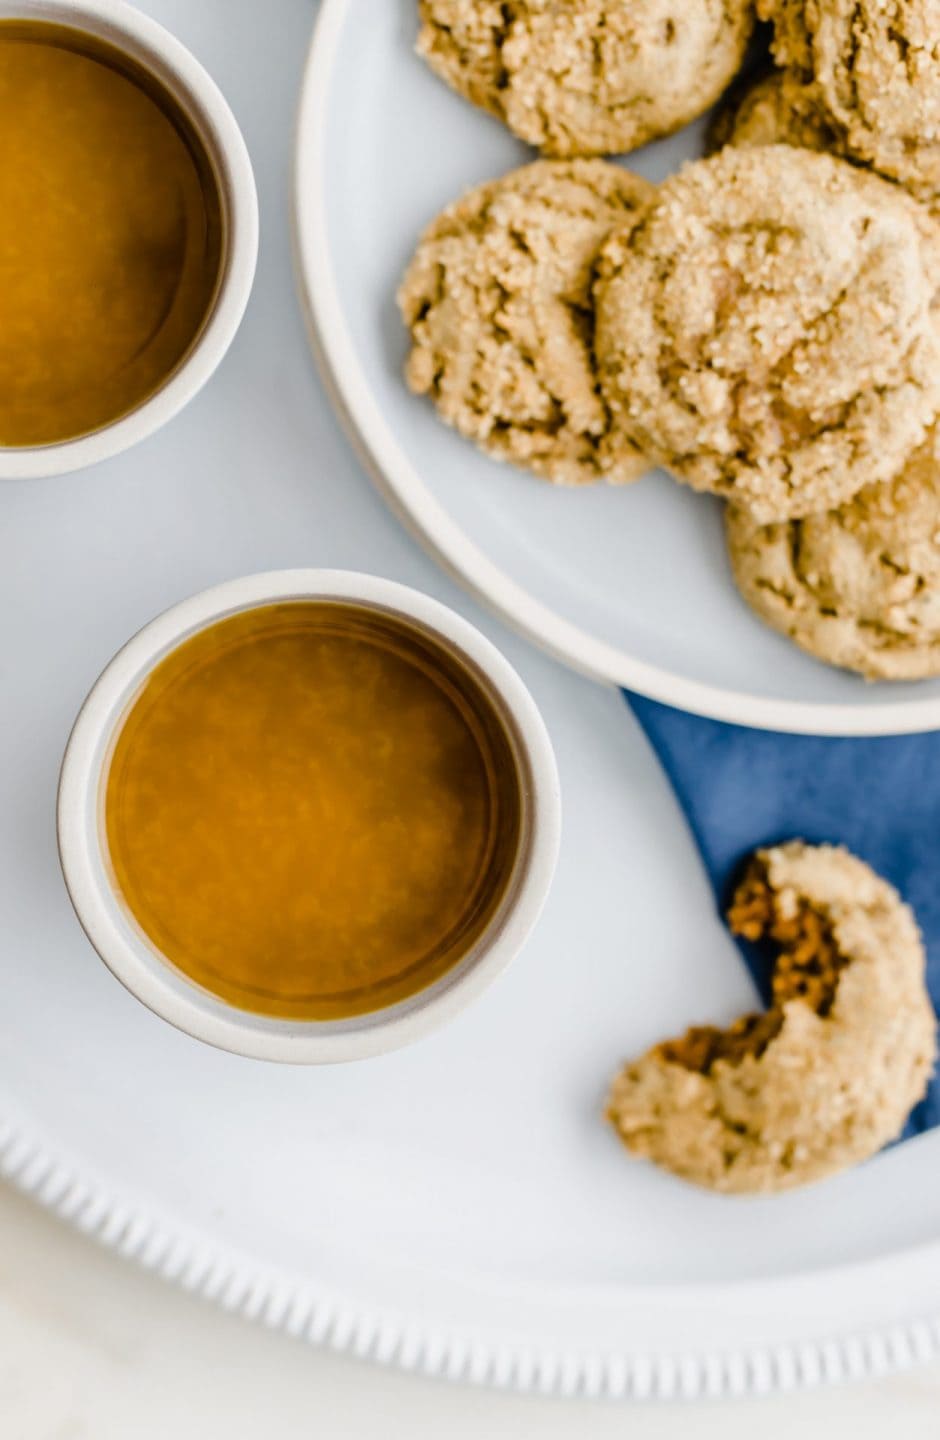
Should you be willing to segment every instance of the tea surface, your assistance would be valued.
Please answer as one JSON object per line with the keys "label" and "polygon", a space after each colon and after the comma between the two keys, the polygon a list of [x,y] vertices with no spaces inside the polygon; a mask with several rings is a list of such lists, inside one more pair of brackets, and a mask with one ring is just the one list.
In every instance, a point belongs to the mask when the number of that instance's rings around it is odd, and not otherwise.
{"label": "tea surface", "polygon": [[131,706],[117,737],[105,783],[105,826],[114,882],[141,929],[172,964],[215,995],[253,1012],[313,1020],[354,1016],[387,1006],[429,986],[459,961],[491,920],[507,888],[519,842],[522,801],[511,741],[473,677],[403,622],[363,608],[317,601],[259,607],[216,623],[182,644],[156,668]]}
{"label": "tea surface", "polygon": [[64,26],[13,20],[0,25],[0,446],[43,445],[77,437],[107,425],[139,406],[162,386],[191,348],[211,307],[219,281],[223,244],[221,203],[209,160],[189,121],[160,83],[111,46]]}

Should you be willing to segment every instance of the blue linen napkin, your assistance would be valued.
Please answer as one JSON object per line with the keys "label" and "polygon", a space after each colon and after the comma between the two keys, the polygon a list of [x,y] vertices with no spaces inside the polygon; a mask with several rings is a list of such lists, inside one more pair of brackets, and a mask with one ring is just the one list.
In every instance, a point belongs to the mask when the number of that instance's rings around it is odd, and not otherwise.
{"label": "blue linen napkin", "polygon": [[[754,849],[794,838],[844,844],[897,887],[914,909],[924,936],[928,959],[928,984],[935,1006],[940,1012],[940,732],[885,738],[831,739],[756,730],[704,719],[624,691],[626,699],[661,762],[688,820],[723,914],[743,860]],[[934,1078],[927,1096],[911,1115],[905,1137],[940,1124],[940,1079]],[[764,998],[768,996],[768,973],[754,947],[738,941],[743,956]],[[690,1025],[709,1018],[689,1015]]]}

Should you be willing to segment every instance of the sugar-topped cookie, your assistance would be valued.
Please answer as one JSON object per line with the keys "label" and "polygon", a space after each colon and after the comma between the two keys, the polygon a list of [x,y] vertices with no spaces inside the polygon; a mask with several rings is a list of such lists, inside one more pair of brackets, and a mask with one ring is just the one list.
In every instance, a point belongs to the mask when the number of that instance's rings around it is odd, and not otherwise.
{"label": "sugar-topped cookie", "polygon": [[840,508],[802,520],[760,526],[746,510],[727,507],[727,539],[733,571],[741,593],[759,616],[817,658],[879,679],[910,680],[940,675],[940,435],[936,429],[895,479],[865,488]]}
{"label": "sugar-topped cookie", "polygon": [[509,4],[480,0],[420,0],[421,29],[417,48],[437,74],[474,103],[501,117],[520,138],[554,156],[600,155],[630,151],[656,137],[670,133],[702,113],[717,99],[739,68],[753,26],[752,0],[509,0]]}
{"label": "sugar-topped cookie", "polygon": [[633,218],[654,192],[649,182],[603,160],[540,161],[476,188],[448,208],[424,233],[399,290],[399,306],[413,343],[405,372],[412,391],[431,396],[443,419],[494,457],[526,467],[559,484],[633,480],[648,467],[640,452],[628,443],[609,449],[610,416],[598,388],[593,353],[592,277],[600,245],[613,228]]}
{"label": "sugar-topped cookie", "polygon": [[774,70],[757,78],[742,88],[735,86],[715,113],[708,135],[709,151],[715,151],[727,144],[738,146],[756,146],[783,144],[842,155],[843,150],[838,129],[815,104],[812,88],[802,83],[794,71]]}
{"label": "sugar-topped cookie", "polygon": [[796,68],[812,83],[820,108],[842,132],[846,149],[888,176],[932,199],[940,189],[940,3],[936,0],[780,0],[759,0],[761,15],[775,23],[775,53],[779,64]]}
{"label": "sugar-topped cookie", "polygon": [[912,1108],[925,1094],[936,1055],[936,1018],[925,985],[925,954],[915,918],[894,889],[859,859],[840,848],[795,842],[758,853],[728,912],[732,927],[749,940],[770,942],[777,952],[771,1009],[742,1019],[724,1031],[707,1025],[659,1045],[626,1066],[611,1087],[607,1115],[627,1148],[693,1183],[723,1192],[774,1192],[819,1180],[871,1156],[900,1133]]}
{"label": "sugar-topped cookie", "polygon": [[762,523],[812,514],[840,504],[864,486],[896,475],[940,410],[940,331],[935,310],[940,232],[923,206],[892,184],[826,154],[777,145],[725,150],[691,164],[665,182],[636,223],[611,237],[603,248],[596,291],[596,350],[602,387],[615,423],[629,442],[696,489],[718,493],[750,509]]}

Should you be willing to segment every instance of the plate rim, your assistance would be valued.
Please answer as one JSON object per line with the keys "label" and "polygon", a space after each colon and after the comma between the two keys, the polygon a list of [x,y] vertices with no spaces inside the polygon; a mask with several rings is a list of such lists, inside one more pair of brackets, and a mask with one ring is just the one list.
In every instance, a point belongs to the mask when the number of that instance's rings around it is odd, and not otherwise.
{"label": "plate rim", "polygon": [[324,193],[328,103],[335,56],[351,0],[321,0],[302,84],[295,131],[291,208],[295,274],[315,360],[337,414],[370,478],[402,523],[446,572],[503,621],[566,666],[599,681],[625,688],[677,709],[727,723],[780,732],[839,737],[900,735],[940,729],[940,697],[892,701],[873,706],[773,699],[692,679],[638,658],[563,618],[521,586],[485,555],[448,514],[399,445],[372,396],[355,351],[334,278],[325,207],[318,202]]}
{"label": "plate rim", "polygon": [[[94,1242],[156,1276],[232,1314],[311,1345],[427,1378],[563,1399],[658,1402],[757,1398],[830,1384],[879,1379],[940,1357],[940,1313],[819,1338],[718,1347],[603,1351],[530,1343],[523,1337],[486,1336],[479,1326],[435,1327],[406,1311],[355,1306],[338,1293],[325,1292],[311,1277],[297,1277],[270,1263],[260,1263],[246,1252],[124,1196],[103,1177],[49,1146],[28,1128],[0,1115],[0,1178]],[[882,1259],[786,1277],[795,1282],[829,1283],[840,1274],[858,1281],[884,1266],[930,1256],[940,1272],[940,1242],[927,1243]],[[711,1293],[740,1296],[742,1324],[746,1324],[747,1294],[768,1281],[752,1280],[725,1286],[691,1287],[690,1294]]]}

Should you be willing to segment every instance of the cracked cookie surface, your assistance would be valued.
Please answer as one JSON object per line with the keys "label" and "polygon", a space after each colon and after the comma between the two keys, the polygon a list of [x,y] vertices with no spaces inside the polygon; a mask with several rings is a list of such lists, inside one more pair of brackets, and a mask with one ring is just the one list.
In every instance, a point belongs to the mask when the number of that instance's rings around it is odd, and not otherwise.
{"label": "cracked cookie surface", "polygon": [[747,512],[729,506],[726,518],[728,545],[734,575],[742,595],[761,618],[817,658],[875,679],[911,680],[940,675],[940,435],[936,429],[894,480],[866,488],[839,509],[800,521],[767,526],[758,525]]}
{"label": "cracked cookie surface", "polygon": [[[841,128],[818,106],[812,86],[801,82],[793,72],[777,70],[756,80],[748,89],[731,94],[716,112],[708,134],[708,148],[710,153],[728,145],[740,147],[782,144],[830,153],[870,170],[868,163],[848,150]],[[909,192],[926,205],[935,221],[940,223],[940,194],[928,197],[919,187],[904,185]]]}
{"label": "cracked cookie surface", "polygon": [[778,952],[771,1009],[761,1015],[745,1017],[727,1030],[703,1026],[657,1046],[627,1066],[612,1084],[607,1115],[626,1147],[691,1182],[721,1192],[775,1192],[819,1180],[870,1157],[900,1133],[911,1109],[925,1094],[936,1054],[936,1019],[925,985],[925,953],[914,916],[891,886],[845,849],[794,842],[758,853],[732,904],[728,920],[746,939],[768,941]]}
{"label": "cracked cookie surface", "polygon": [[746,88],[730,94],[716,112],[708,137],[709,151],[716,151],[727,145],[742,147],[781,144],[840,154],[840,139],[837,131],[814,103],[812,90],[789,71],[776,70],[758,78]]}
{"label": "cracked cookie surface", "polygon": [[775,22],[774,50],[779,64],[798,67],[812,83],[818,104],[841,130],[847,150],[930,200],[940,191],[940,0],[759,0],[762,17]]}
{"label": "cracked cookie surface", "polygon": [[811,37],[807,14],[808,5],[807,0],[756,0],[756,10],[758,18],[773,25],[771,48],[774,60],[779,67],[791,68],[805,76],[811,71],[812,65]]}
{"label": "cracked cookie surface", "polygon": [[925,209],[896,186],[827,155],[777,145],[725,150],[690,164],[662,185],[632,228],[613,234],[603,248],[595,290],[597,359],[602,386],[615,423],[634,445],[695,489],[721,494],[750,509],[762,523],[812,514],[838,505],[869,483],[893,477],[920,443],[940,409],[940,332],[935,311],[940,232]]}
{"label": "cracked cookie surface", "polygon": [[419,52],[449,85],[479,106],[501,117],[520,138],[557,157],[622,153],[675,130],[705,111],[720,95],[740,66],[753,25],[752,0],[551,0],[512,0],[498,5],[482,0],[420,0]]}
{"label": "cracked cookie surface", "polygon": [[442,213],[424,233],[399,290],[399,307],[413,340],[405,375],[413,392],[430,395],[444,420],[492,456],[528,468],[556,483],[625,482],[636,478],[648,468],[640,452],[628,442],[611,450],[609,416],[598,389],[593,353],[592,277],[599,248],[610,230],[634,216],[654,191],[649,183],[603,160],[539,161],[472,190]]}

